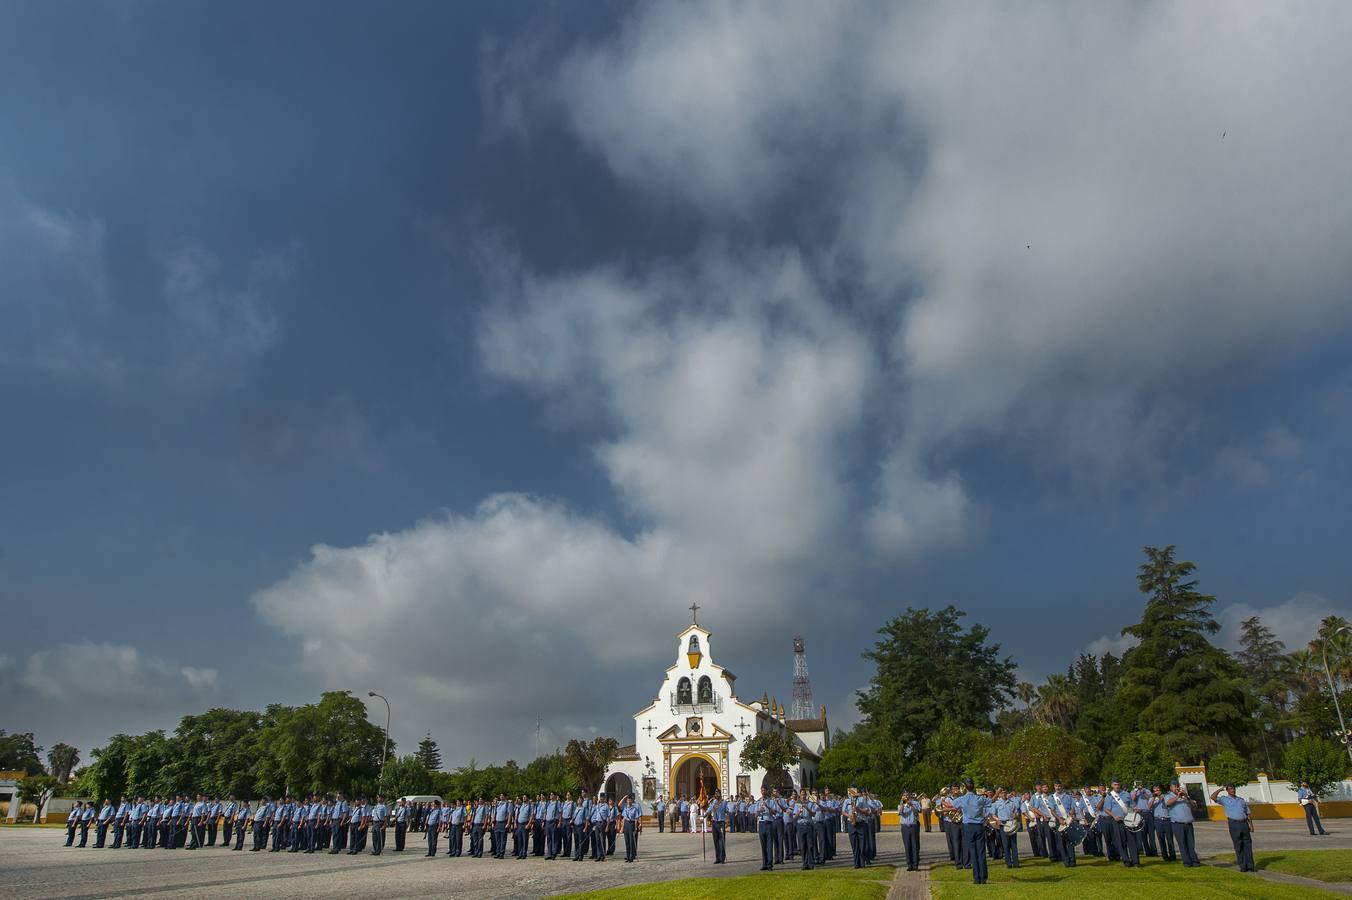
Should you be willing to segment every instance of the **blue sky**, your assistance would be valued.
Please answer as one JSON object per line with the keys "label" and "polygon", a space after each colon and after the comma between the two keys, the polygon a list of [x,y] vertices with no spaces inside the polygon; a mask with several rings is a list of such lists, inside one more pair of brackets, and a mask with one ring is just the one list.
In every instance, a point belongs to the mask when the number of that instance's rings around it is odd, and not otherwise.
{"label": "blue sky", "polygon": [[1076,649],[1112,647],[1141,607],[1133,579],[1142,544],[1176,543],[1217,598],[1224,642],[1256,610],[1295,646],[1323,613],[1352,611],[1346,531],[1352,415],[1352,169],[1346,5],[1189,5],[441,4],[0,3],[0,597],[21,629],[0,655],[7,728],[91,748],[113,731],[165,727],[206,706],[303,702],[324,689],[381,690],[395,703],[395,736],[406,749],[430,729],[449,763],[530,757],[538,715],[548,743],[617,730],[649,699],[693,599],[745,693],[789,695],[791,637],[805,633],[815,688],[835,724],[849,724],[875,627],[907,606],[957,605],[988,626],[1030,678],[1063,668]]}

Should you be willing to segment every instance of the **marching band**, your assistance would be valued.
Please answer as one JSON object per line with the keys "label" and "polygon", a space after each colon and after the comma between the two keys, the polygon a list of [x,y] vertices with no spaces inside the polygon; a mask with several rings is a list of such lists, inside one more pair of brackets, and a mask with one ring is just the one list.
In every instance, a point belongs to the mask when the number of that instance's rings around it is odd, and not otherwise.
{"label": "marching band", "polygon": [[[382,796],[350,802],[342,795],[237,801],[233,796],[223,803],[204,797],[143,798],[76,805],[68,820],[66,846],[86,847],[91,826],[95,832],[94,848],[103,848],[110,832],[114,849],[199,849],[217,845],[239,852],[251,837],[250,852],[337,853],[383,853],[387,829],[394,829],[394,851],[403,852],[409,830],[424,830],[428,857],[438,856],[439,837],[448,837],[447,857],[502,858],[511,857],[605,861],[622,836],[625,862],[636,861],[645,813],[632,794],[619,798],[568,792],[488,799],[387,803]],[[1078,856],[1103,857],[1134,869],[1143,856],[1200,867],[1194,840],[1195,801],[1176,782],[1124,789],[1119,780],[1074,790],[1057,781],[1036,783],[1031,791],[977,787],[969,780],[942,789],[934,799],[903,791],[897,811],[906,870],[920,869],[920,826],[932,809],[945,836],[949,860],[959,869],[971,869],[974,883],[986,883],[988,860],[1002,861],[1010,870],[1020,866],[1019,834],[1027,833],[1031,855],[1074,868]],[[757,801],[745,795],[724,800],[717,791],[696,804],[672,803],[672,825],[689,832],[694,816],[713,837],[714,864],[725,863],[728,832],[756,833],[764,872],[795,859],[807,870],[835,859],[838,834],[847,834],[854,868],[871,865],[877,854],[883,804],[869,793],[852,787],[843,799],[826,790],[780,792],[766,787]],[[1254,871],[1249,804],[1229,785],[1214,792],[1211,799],[1224,810],[1241,871]],[[1311,833],[1324,833],[1313,792],[1305,800]],[[666,800],[658,798],[654,815],[665,831]]]}

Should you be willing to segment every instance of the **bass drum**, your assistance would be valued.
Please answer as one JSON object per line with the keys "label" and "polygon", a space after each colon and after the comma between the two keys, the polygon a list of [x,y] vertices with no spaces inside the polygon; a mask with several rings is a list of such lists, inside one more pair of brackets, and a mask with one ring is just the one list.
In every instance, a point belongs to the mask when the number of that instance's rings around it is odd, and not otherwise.
{"label": "bass drum", "polygon": [[1071,822],[1062,833],[1063,839],[1072,845],[1076,845],[1082,842],[1086,836],[1086,830],[1082,824],[1078,822]]}
{"label": "bass drum", "polygon": [[1127,830],[1135,832],[1141,830],[1144,824],[1144,820],[1139,811],[1133,809],[1127,811],[1123,817],[1122,824]]}

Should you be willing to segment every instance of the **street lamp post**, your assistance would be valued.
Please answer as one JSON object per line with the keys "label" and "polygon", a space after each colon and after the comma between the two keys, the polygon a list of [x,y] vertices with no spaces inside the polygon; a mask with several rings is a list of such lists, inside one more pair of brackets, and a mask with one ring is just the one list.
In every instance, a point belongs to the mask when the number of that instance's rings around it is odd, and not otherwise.
{"label": "street lamp post", "polygon": [[1349,742],[1349,736],[1341,709],[1337,690],[1333,681],[1327,657],[1327,650],[1328,644],[1333,637],[1341,633],[1347,633],[1352,625],[1343,625],[1331,632],[1321,643],[1321,650],[1324,668],[1340,725],[1340,738],[1348,753],[1350,761],[1352,758],[1352,742]]}
{"label": "street lamp post", "polygon": [[367,696],[382,699],[387,707],[387,720],[384,732],[384,741],[382,751],[381,774],[381,778],[383,781],[383,771],[388,752],[390,720],[391,719],[390,706],[388,699],[382,695],[373,691],[369,691]]}

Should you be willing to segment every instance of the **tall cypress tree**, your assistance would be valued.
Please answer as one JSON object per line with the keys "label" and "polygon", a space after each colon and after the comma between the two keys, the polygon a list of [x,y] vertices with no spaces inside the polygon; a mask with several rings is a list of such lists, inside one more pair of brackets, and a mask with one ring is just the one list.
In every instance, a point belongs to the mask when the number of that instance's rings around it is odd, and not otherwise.
{"label": "tall cypress tree", "polygon": [[1144,548],[1147,559],[1139,568],[1138,585],[1148,599],[1140,622],[1122,630],[1139,642],[1124,655],[1122,675],[1114,699],[1135,717],[1135,730],[1159,733],[1174,752],[1194,760],[1230,745],[1246,749],[1252,728],[1250,713],[1252,705],[1243,669],[1231,655],[1211,644],[1207,637],[1220,629],[1210,610],[1215,598],[1201,593],[1194,578],[1195,564],[1176,560],[1174,546]]}
{"label": "tall cypress tree", "polygon": [[441,769],[441,758],[437,743],[430,736],[429,732],[419,744],[416,756],[422,763],[427,770],[435,772]]}

